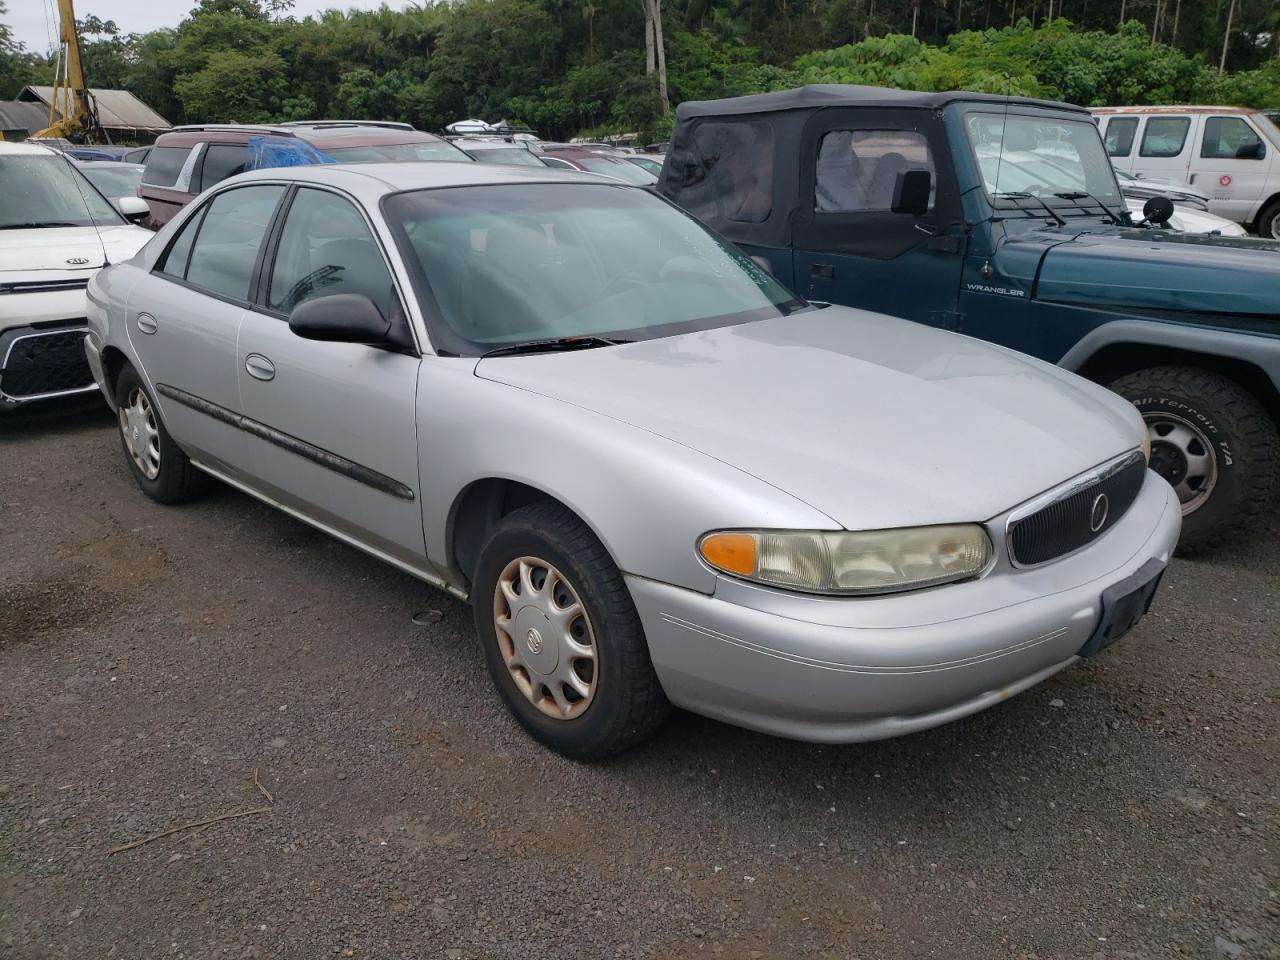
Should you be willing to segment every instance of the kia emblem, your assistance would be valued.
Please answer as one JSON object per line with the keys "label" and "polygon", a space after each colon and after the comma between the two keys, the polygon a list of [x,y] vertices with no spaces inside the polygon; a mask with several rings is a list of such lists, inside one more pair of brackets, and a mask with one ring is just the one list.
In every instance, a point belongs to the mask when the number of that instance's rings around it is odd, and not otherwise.
{"label": "kia emblem", "polygon": [[65,262],[70,265],[77,266],[87,265],[90,261],[86,258],[80,257],[70,257],[72,258],[67,258]]}

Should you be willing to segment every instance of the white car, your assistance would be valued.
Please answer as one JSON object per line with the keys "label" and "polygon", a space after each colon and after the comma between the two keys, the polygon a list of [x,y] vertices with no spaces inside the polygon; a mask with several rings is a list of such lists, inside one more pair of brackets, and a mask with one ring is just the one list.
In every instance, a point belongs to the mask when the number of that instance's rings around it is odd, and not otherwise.
{"label": "white car", "polygon": [[47,406],[94,391],[95,384],[83,349],[88,278],[108,263],[129,259],[153,234],[129,221],[146,214],[146,201],[126,196],[113,205],[60,153],[35,144],[0,142],[0,416],[36,404]]}
{"label": "white car", "polygon": [[[1199,211],[1182,204],[1174,203],[1174,214],[1167,223],[1169,229],[1189,233],[1217,233],[1223,236],[1248,236],[1247,231],[1237,223],[1204,211]],[[1144,200],[1125,196],[1126,204],[1133,220],[1138,222],[1144,219]]]}

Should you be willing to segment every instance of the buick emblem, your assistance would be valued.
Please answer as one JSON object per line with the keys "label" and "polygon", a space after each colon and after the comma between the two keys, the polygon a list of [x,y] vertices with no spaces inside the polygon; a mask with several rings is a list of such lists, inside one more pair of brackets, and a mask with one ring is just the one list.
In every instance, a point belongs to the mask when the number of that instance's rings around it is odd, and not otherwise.
{"label": "buick emblem", "polygon": [[87,265],[90,261],[86,258],[80,257],[70,257],[72,258],[67,258],[65,262],[70,265],[77,266]]}
{"label": "buick emblem", "polygon": [[1096,533],[1100,530],[1107,520],[1109,509],[1109,500],[1106,494],[1102,493],[1095,498],[1092,505],[1090,513],[1090,526],[1091,532]]}
{"label": "buick emblem", "polygon": [[543,644],[543,638],[539,631],[531,628],[528,631],[526,638],[527,645],[530,652],[536,655],[541,651]]}

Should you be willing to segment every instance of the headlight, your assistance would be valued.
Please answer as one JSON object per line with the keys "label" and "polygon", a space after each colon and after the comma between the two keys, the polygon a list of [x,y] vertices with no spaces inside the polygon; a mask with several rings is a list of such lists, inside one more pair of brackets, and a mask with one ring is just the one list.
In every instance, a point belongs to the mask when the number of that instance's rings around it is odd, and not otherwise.
{"label": "headlight", "polygon": [[987,567],[992,555],[992,545],[983,527],[973,523],[857,532],[829,531],[723,531],[706,534],[698,543],[699,554],[714,569],[755,582],[805,592],[832,594],[878,594],[926,587],[974,576]]}

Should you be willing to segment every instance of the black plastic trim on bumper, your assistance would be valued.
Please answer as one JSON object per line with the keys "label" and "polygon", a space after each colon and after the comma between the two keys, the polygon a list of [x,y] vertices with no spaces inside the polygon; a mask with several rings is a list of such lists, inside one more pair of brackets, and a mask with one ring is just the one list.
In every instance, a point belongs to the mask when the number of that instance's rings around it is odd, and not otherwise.
{"label": "black plastic trim on bumper", "polygon": [[416,495],[411,488],[386,475],[278,430],[268,425],[244,416],[220,405],[167,384],[156,383],[157,392],[167,398],[280,447],[351,479],[402,500],[413,501]]}

